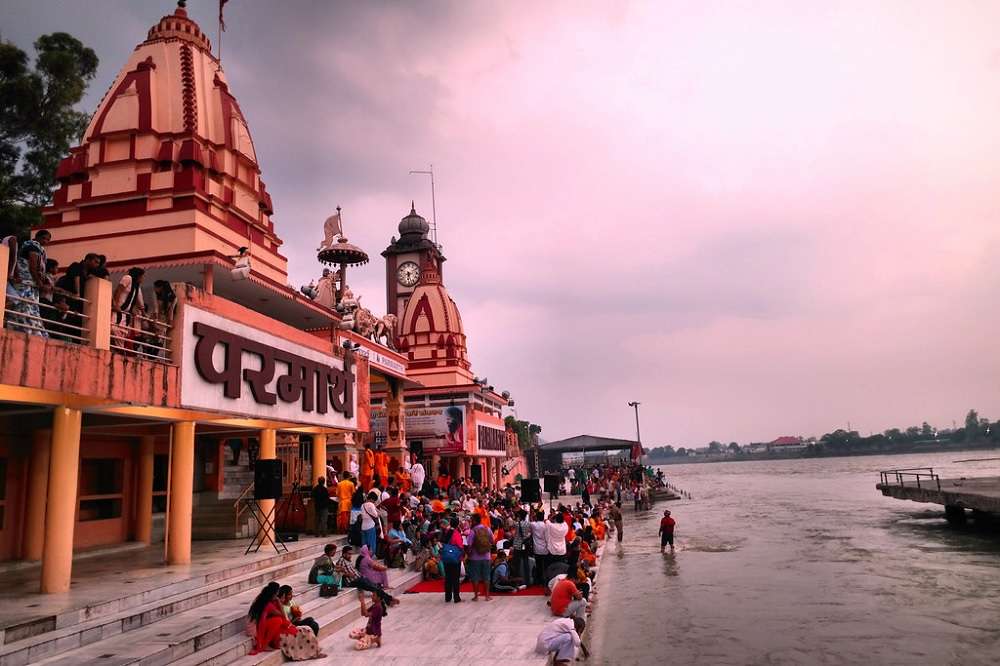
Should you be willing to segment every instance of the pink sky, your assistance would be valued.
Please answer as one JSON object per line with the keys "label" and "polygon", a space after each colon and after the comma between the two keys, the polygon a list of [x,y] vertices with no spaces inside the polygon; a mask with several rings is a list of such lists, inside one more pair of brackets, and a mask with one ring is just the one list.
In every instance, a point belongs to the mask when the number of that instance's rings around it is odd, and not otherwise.
{"label": "pink sky", "polygon": [[[548,440],[584,433],[629,437],[635,432],[628,400],[640,400],[644,443],[701,446],[711,440],[761,441],[785,434],[818,435],[850,423],[864,433],[928,421],[943,428],[972,408],[998,419],[996,313],[1000,156],[1000,6],[987,3],[653,2],[646,3],[504,2],[329,4],[235,0],[228,5],[223,64],[253,133],[295,286],[319,272],[313,257],[324,217],[341,204],[348,235],[377,261],[353,274],[354,285],[373,309],[384,309],[382,251],[412,199],[430,216],[428,183],[406,173],[434,162],[438,183],[438,218],[448,286],[462,311],[475,371],[515,395],[519,416],[540,423]],[[40,33],[67,29],[97,50],[103,64],[85,106],[91,111],[136,42],[172,2],[101,2],[89,10],[59,2],[17,0],[6,5],[3,36],[25,47]],[[214,2],[192,0],[190,13],[214,34]]]}

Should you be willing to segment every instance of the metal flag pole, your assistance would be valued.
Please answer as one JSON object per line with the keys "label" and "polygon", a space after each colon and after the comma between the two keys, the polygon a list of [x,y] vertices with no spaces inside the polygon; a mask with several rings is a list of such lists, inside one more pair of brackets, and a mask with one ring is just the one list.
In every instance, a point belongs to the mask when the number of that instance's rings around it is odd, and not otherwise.
{"label": "metal flag pole", "polygon": [[637,442],[640,448],[640,453],[639,460],[641,463],[643,456],[643,451],[641,441],[640,431],[639,424],[639,417],[638,408],[641,403],[637,401],[631,401],[627,404],[635,409],[635,413]]}
{"label": "metal flag pole", "polygon": [[429,164],[429,170],[413,170],[409,171],[410,175],[418,174],[423,175],[429,175],[430,177],[432,200],[432,223],[433,241],[436,246],[438,243],[437,235],[436,212],[435,181],[434,182],[433,164]]}

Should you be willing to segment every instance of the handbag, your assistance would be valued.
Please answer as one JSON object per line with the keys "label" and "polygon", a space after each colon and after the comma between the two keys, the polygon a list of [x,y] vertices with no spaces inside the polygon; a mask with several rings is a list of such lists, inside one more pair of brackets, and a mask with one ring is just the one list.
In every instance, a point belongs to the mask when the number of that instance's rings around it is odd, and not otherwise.
{"label": "handbag", "polygon": [[320,586],[319,596],[325,598],[337,596],[339,593],[339,587],[336,585],[328,584],[324,584]]}

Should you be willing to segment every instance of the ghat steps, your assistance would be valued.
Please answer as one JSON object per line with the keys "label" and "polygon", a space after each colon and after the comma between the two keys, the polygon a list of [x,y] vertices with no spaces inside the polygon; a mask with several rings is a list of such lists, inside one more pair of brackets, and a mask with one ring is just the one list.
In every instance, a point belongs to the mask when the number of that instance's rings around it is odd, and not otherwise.
{"label": "ghat steps", "polygon": [[[318,589],[305,583],[309,568],[327,540],[312,540],[290,552],[249,560],[243,560],[243,545],[238,541],[226,542],[226,552],[232,554],[215,568],[181,580],[175,578],[133,593],[123,593],[125,580],[105,581],[110,589],[107,599],[53,615],[36,617],[4,628],[0,640],[0,666],[20,666],[31,663],[63,664],[100,663],[106,666],[135,663],[149,666],[168,663],[208,647],[243,630],[242,619],[250,600],[266,583],[276,580],[294,585],[303,603],[318,598]],[[129,577],[126,570],[120,579]],[[115,590],[115,582],[122,586]]]}

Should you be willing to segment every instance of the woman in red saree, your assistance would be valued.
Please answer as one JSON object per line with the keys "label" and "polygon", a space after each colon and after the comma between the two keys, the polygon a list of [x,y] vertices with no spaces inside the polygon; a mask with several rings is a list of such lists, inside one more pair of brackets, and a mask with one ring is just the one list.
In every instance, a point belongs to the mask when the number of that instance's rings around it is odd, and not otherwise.
{"label": "woman in red saree", "polygon": [[286,618],[277,596],[280,585],[273,581],[265,587],[251,605],[248,617],[256,625],[254,650],[249,654],[256,654],[260,652],[281,648],[281,636],[287,634],[293,636],[297,633],[296,627]]}

